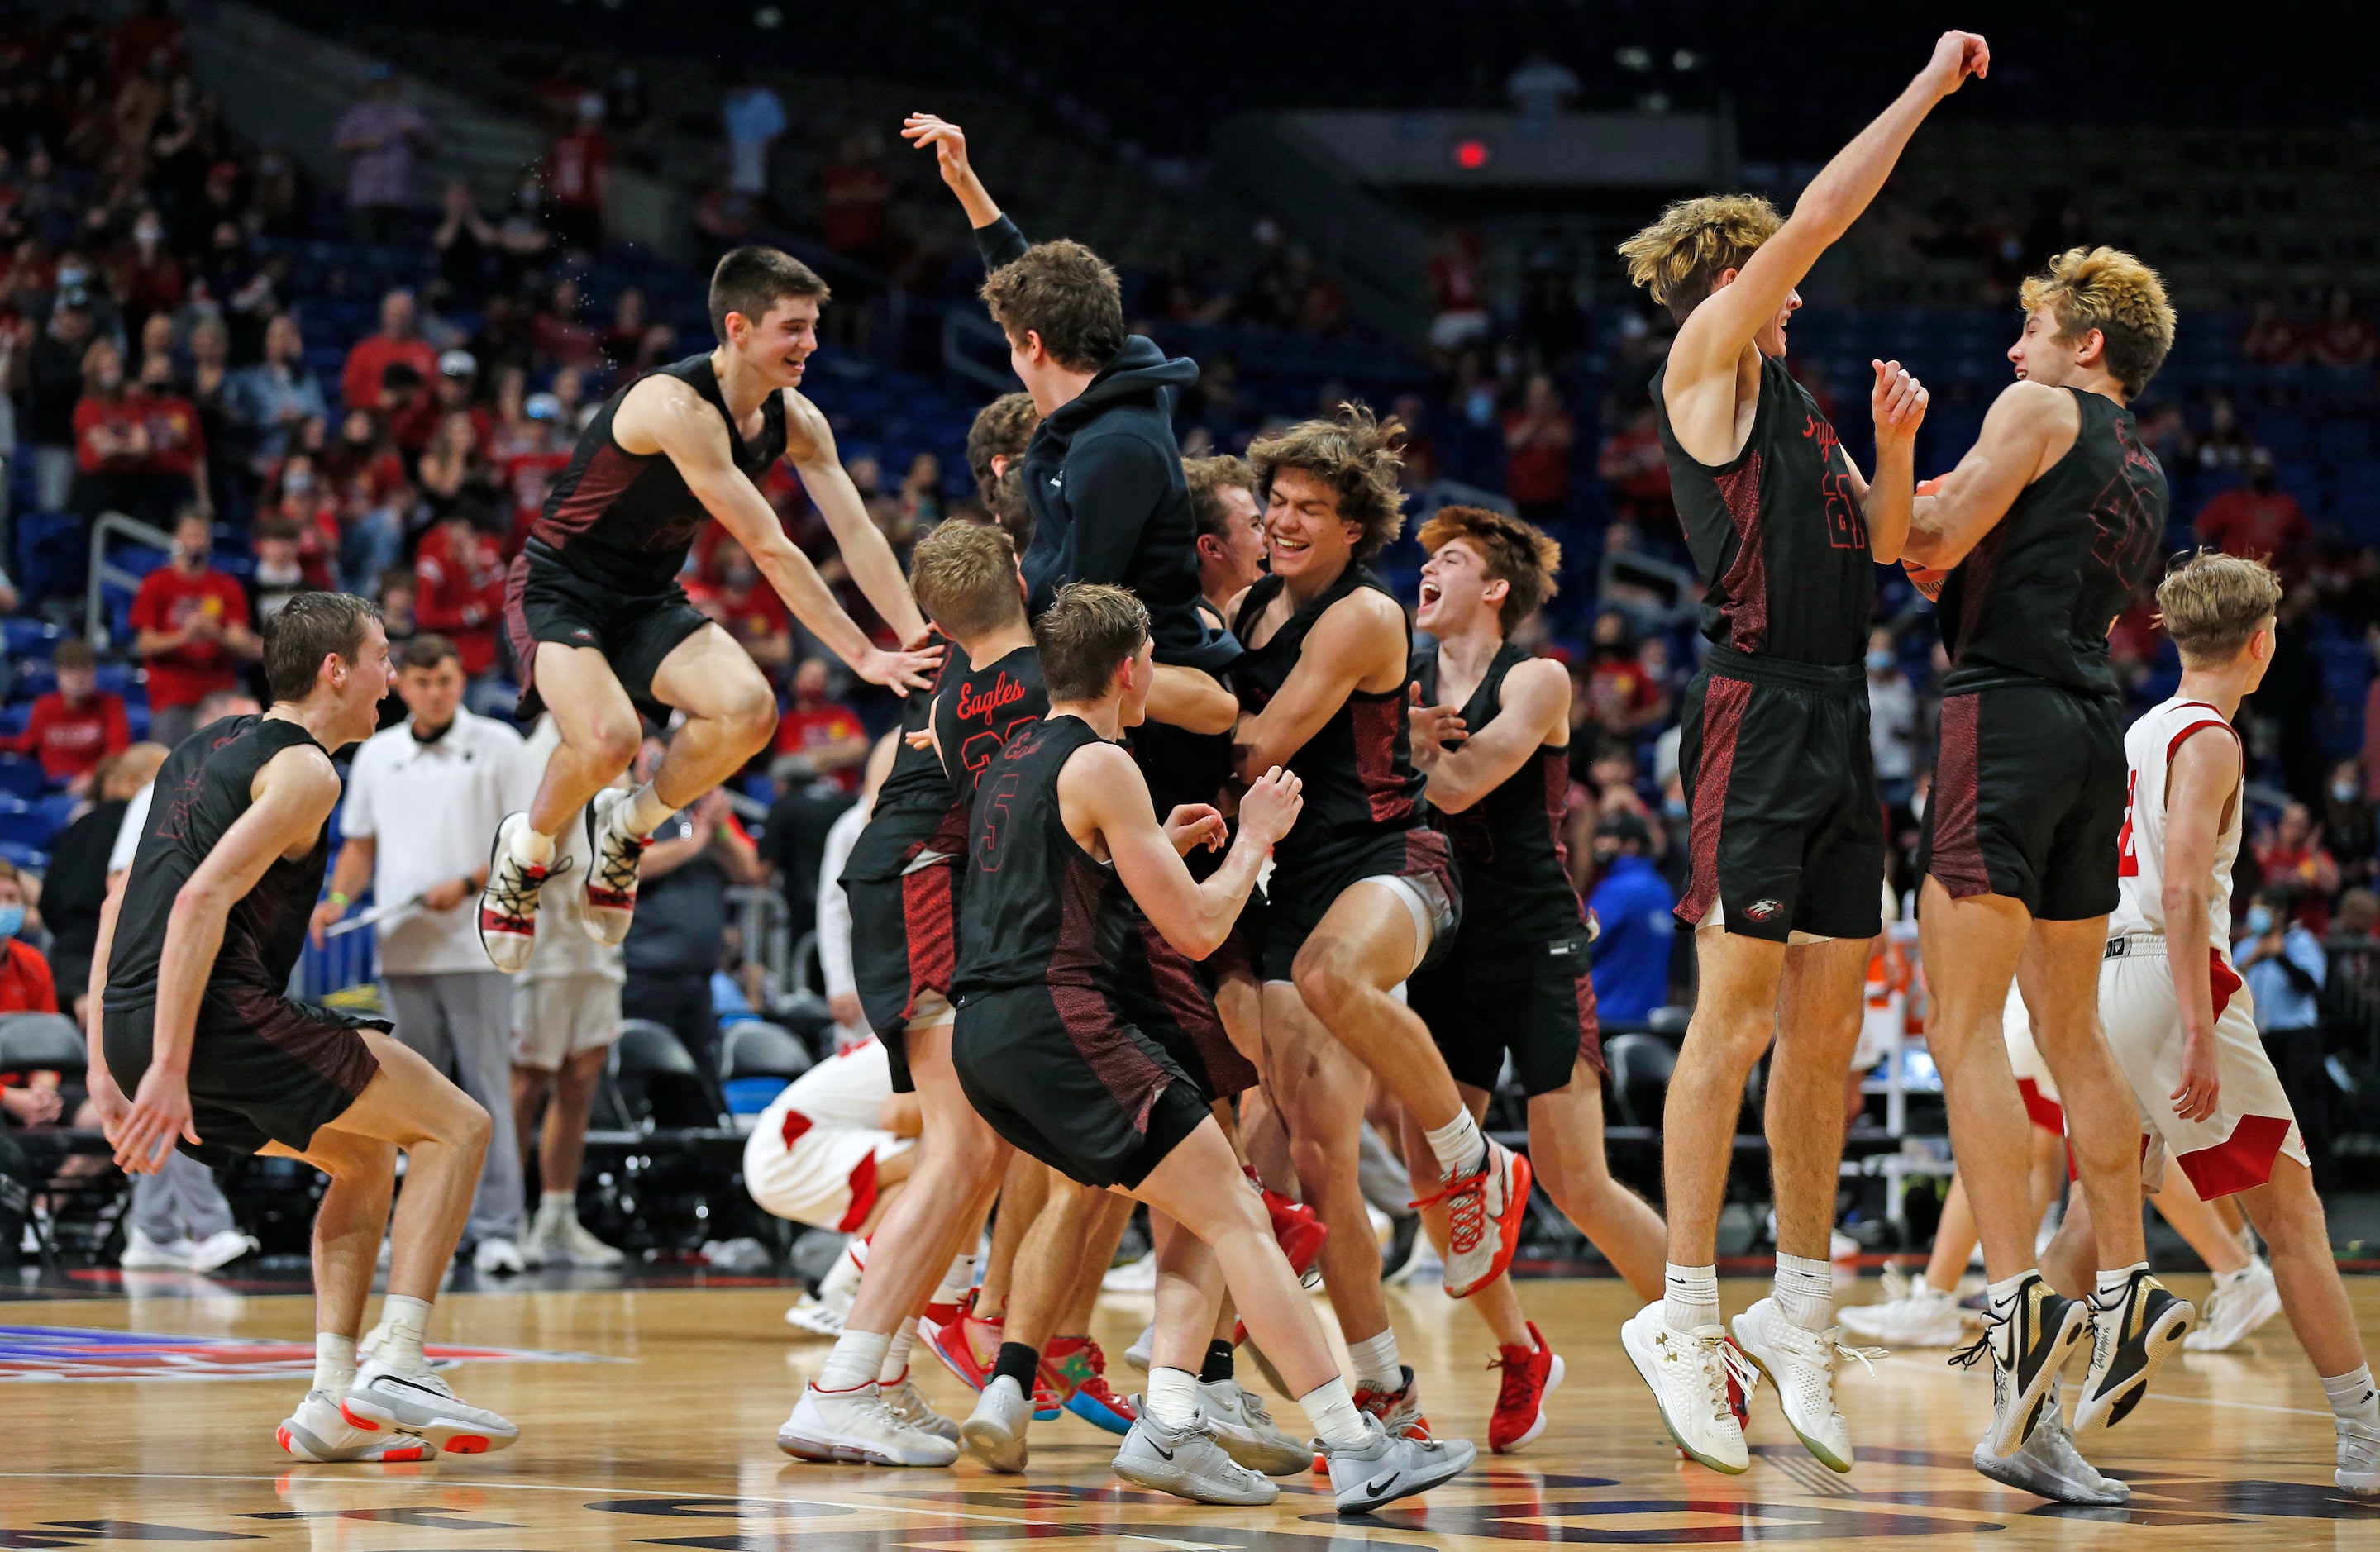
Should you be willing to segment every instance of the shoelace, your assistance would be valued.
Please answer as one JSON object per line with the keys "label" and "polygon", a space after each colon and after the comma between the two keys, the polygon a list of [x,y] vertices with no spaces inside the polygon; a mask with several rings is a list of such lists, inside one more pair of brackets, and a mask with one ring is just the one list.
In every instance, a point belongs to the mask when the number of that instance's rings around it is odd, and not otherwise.
{"label": "shoelace", "polygon": [[652,843],[650,837],[632,837],[614,831],[601,838],[598,850],[597,867],[591,886],[607,893],[633,896],[636,892],[640,872],[641,856]]}
{"label": "shoelace", "polygon": [[[1969,1346],[1956,1351],[1946,1362],[1949,1367],[1970,1368],[1979,1362],[1989,1361],[1991,1357],[1991,1335],[1987,1327],[1985,1334]],[[1998,1366],[1995,1362],[1992,1365],[1996,1370]]]}
{"label": "shoelace", "polygon": [[1913,1291],[1913,1280],[1895,1265],[1888,1263],[1882,1269],[1880,1277],[1882,1303],[1900,1303],[1909,1298]]}
{"label": "shoelace", "polygon": [[493,900],[489,907],[508,923],[526,923],[534,915],[536,901],[544,882],[567,871],[573,859],[562,858],[552,867],[533,867],[506,855],[493,874],[486,891]]}
{"label": "shoelace", "polygon": [[1408,1204],[1417,1210],[1445,1203],[1450,1219],[1448,1254],[1457,1256],[1473,1253],[1485,1236],[1487,1210],[1485,1198],[1487,1179],[1495,1164],[1491,1154],[1488,1165],[1475,1174],[1449,1179],[1436,1194]]}
{"label": "shoelace", "polygon": [[[1664,1328],[1655,1334],[1655,1345],[1678,1362],[1694,1365],[1702,1381],[1705,1399],[1714,1418],[1732,1419],[1735,1414],[1730,1397],[1730,1382],[1742,1392],[1747,1403],[1757,1385],[1758,1370],[1724,1337],[1703,1338],[1678,1333]],[[1698,1355],[1687,1349],[1687,1342],[1714,1348],[1720,1362],[1716,1366],[1699,1361]]]}

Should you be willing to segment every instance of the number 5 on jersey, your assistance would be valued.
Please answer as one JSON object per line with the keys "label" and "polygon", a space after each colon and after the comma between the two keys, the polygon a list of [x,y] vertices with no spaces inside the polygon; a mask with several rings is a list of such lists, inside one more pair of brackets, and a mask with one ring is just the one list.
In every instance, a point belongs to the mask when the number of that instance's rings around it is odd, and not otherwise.
{"label": "number 5 on jersey", "polygon": [[1009,806],[1020,781],[1020,772],[1010,770],[1002,773],[993,786],[979,796],[980,810],[978,816],[976,859],[978,866],[987,872],[999,871],[1001,849],[1009,818]]}

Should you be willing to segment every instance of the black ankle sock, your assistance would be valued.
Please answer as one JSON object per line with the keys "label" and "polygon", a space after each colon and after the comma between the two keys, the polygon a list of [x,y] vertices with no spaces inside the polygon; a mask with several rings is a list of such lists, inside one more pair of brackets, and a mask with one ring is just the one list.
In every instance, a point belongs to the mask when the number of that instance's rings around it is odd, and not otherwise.
{"label": "black ankle sock", "polygon": [[1224,1340],[1210,1340],[1198,1377],[1200,1383],[1212,1384],[1234,1378],[1234,1352],[1232,1344]]}
{"label": "black ankle sock", "polygon": [[990,1376],[995,1378],[1004,1376],[1014,1380],[1023,1393],[1029,1399],[1033,1394],[1039,1355],[1035,1348],[1021,1343],[1002,1341]]}

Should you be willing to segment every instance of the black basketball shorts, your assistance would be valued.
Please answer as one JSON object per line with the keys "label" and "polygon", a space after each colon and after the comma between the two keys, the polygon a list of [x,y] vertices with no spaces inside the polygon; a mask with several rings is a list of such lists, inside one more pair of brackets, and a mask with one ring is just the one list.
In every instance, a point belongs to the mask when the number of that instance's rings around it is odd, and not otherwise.
{"label": "black basketball shorts", "polygon": [[1419,926],[1427,914],[1429,940],[1421,966],[1437,963],[1451,951],[1461,923],[1462,891],[1450,843],[1441,831],[1418,824],[1404,831],[1386,831],[1362,845],[1340,849],[1326,857],[1278,862],[1267,888],[1265,907],[1256,922],[1257,965],[1264,981],[1292,981],[1296,953],[1341,894],[1359,882],[1395,879]]}
{"label": "black basketball shorts", "polygon": [[1871,939],[1880,931],[1885,836],[1869,737],[1869,716],[1864,670],[1772,661],[1715,646],[1686,695],[1678,765],[1690,811],[1690,877],[1675,915],[1691,929],[1714,920],[1732,933],[1783,943],[1826,939]]}
{"label": "black basketball shorts", "polygon": [[887,1049],[895,1093],[916,1091],[907,1059],[906,1034],[913,1022],[938,1023],[947,1019],[949,995],[956,963],[959,860],[926,850],[929,843],[920,843],[905,870],[886,879],[862,879],[846,875],[844,881],[851,915],[855,988],[868,1023]]}
{"label": "black basketball shorts", "polygon": [[2085,697],[2044,682],[1987,687],[1944,697],[1933,789],[1923,822],[1918,865],[1957,900],[1988,892],[2019,900],[2035,919],[2068,922],[2107,915],[2119,904],[2119,847],[2128,796],[2129,772],[2115,697]]}
{"label": "black basketball shorts", "polygon": [[1423,1019],[1456,1082],[1491,1093],[1496,1089],[1508,1051],[1525,1095],[1532,1097],[1565,1087],[1582,1059],[1598,1073],[1605,1072],[1587,937],[1583,928],[1576,937],[1527,945],[1493,945],[1479,952],[1465,952],[1470,940],[1459,940],[1451,954],[1407,982],[1407,1004]]}
{"label": "black basketball shorts", "polygon": [[1097,991],[1072,986],[1032,985],[968,994],[959,1005],[953,1034],[953,1061],[964,1093],[983,1119],[1014,1146],[1086,1185],[1135,1187],[1209,1115],[1209,1097],[1166,1050],[1126,1018],[1121,1006]]}
{"label": "black basketball shorts", "polygon": [[658,594],[627,594],[575,574],[535,540],[513,562],[506,583],[504,626],[522,680],[520,712],[530,719],[544,708],[534,681],[537,643],[599,649],[638,709],[657,721],[666,721],[669,709],[653,697],[652,678],[670,652],[710,623],[674,582]]}
{"label": "black basketball shorts", "polygon": [[[213,1167],[256,1153],[272,1141],[301,1153],[310,1146],[317,1129],[344,1113],[381,1068],[359,1030],[393,1031],[391,1023],[296,1001],[251,988],[210,988],[202,1001],[190,1053],[188,1085],[199,1145],[180,1142],[180,1150]],[[103,1050],[111,1073],[127,1097],[135,1096],[153,1052],[154,1005],[103,1013]]]}
{"label": "black basketball shorts", "polygon": [[1137,909],[1133,913],[1135,937],[1120,969],[1129,1020],[1175,1061],[1210,1099],[1229,1098],[1257,1085],[1260,1075],[1230,1040],[1216,1008],[1210,977],[1200,965],[1174,948]]}

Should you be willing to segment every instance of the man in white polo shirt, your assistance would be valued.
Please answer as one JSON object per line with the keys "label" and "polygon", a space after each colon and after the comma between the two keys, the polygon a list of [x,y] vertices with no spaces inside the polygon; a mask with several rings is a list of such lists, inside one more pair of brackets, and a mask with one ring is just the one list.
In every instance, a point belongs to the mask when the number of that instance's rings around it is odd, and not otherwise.
{"label": "man in white polo shirt", "polygon": [[488,839],[506,814],[526,806],[539,779],[521,735],[508,725],[470,712],[461,705],[466,681],[455,646],[444,637],[424,634],[407,641],[398,657],[397,691],[411,713],[406,722],[368,739],[354,758],[339,823],[344,843],[313,926],[319,934],[346,913],[369,880],[379,907],[406,907],[377,926],[382,980],[399,1038],[440,1068],[490,1113],[494,1125],[467,1232],[477,1271],[487,1274],[522,1271],[523,1174],[510,1092],[511,980],[491,964],[477,932],[475,908],[487,872]]}

